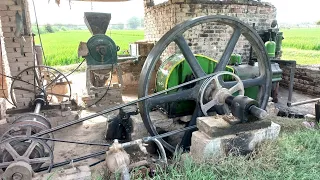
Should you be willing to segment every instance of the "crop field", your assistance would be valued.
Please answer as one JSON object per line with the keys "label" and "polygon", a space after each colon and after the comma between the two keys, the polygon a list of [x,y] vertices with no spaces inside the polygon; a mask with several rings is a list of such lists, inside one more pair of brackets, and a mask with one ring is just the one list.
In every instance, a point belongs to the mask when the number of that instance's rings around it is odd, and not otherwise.
{"label": "crop field", "polygon": [[280,31],[284,32],[284,36],[283,45],[284,48],[292,48],[304,50],[320,50],[320,28],[297,28],[295,29],[283,29]]}
{"label": "crop field", "polygon": [[283,49],[283,54],[282,59],[291,60],[296,60],[298,64],[305,64],[309,65],[314,64],[320,64],[320,28],[298,28],[294,29],[286,29],[280,30],[284,32]]}
{"label": "crop field", "polygon": [[[46,64],[50,66],[65,65],[78,63],[82,61],[82,60],[78,58],[78,48],[80,41],[87,42],[91,35],[89,31],[83,30],[79,30],[77,31],[63,31],[54,33],[42,34],[41,37],[43,44],[45,54],[46,58]],[[140,30],[114,30],[106,32],[115,42],[120,48],[119,54],[124,54],[129,48],[129,44],[134,42],[138,40],[144,39],[144,32]],[[39,39],[37,38],[35,43],[39,43]]]}
{"label": "crop field", "polygon": [[[297,60],[298,64],[320,64],[320,28],[300,28],[298,29],[281,29],[284,33],[283,48],[283,54],[282,59],[289,60]],[[78,63],[82,60],[77,57],[78,46],[80,41],[86,42],[91,36],[89,32],[85,30],[74,30],[72,31],[63,31],[54,33],[42,34],[42,39],[47,62],[46,64],[50,66],[66,65]],[[144,30],[113,30],[106,33],[111,37],[119,47],[120,45],[120,50],[119,54],[126,54],[129,48],[129,44],[134,42],[138,40],[144,39]],[[39,44],[39,38],[35,41]]]}

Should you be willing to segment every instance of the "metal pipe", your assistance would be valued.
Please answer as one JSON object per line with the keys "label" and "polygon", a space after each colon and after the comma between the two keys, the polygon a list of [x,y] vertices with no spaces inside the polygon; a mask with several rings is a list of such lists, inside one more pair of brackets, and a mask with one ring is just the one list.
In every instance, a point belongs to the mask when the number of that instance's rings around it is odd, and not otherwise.
{"label": "metal pipe", "polygon": [[41,103],[37,103],[35,107],[34,112],[35,114],[39,114],[41,109]]}
{"label": "metal pipe", "polygon": [[163,162],[167,165],[167,159],[164,147],[162,145],[158,139],[154,139],[153,141],[155,142],[159,149],[161,155],[162,161]]}
{"label": "metal pipe", "polygon": [[315,102],[320,101],[320,98],[315,98],[317,99],[313,99],[299,102],[293,103],[292,103],[290,107],[295,106],[306,104]]}
{"label": "metal pipe", "polygon": [[288,100],[287,101],[287,106],[290,107],[292,106],[292,99],[294,84],[294,77],[296,69],[296,61],[292,60],[271,60],[271,62],[273,62],[284,65],[285,66],[289,64],[291,65],[290,70],[289,88]]}
{"label": "metal pipe", "polygon": [[296,69],[296,62],[295,60],[292,64],[292,66],[290,70],[290,76],[289,91],[287,106],[289,107],[292,106],[292,97],[294,85],[294,77]]}

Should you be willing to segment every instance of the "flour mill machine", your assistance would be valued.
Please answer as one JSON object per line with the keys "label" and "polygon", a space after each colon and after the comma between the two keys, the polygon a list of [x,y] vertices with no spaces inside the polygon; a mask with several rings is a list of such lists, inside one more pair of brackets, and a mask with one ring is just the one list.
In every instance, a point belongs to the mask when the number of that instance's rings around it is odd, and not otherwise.
{"label": "flour mill machine", "polygon": [[[31,177],[34,171],[49,171],[53,168],[106,154],[109,149],[110,144],[98,143],[75,142],[53,139],[52,133],[85,121],[128,106],[138,104],[140,116],[151,137],[144,137],[138,140],[126,142],[121,145],[116,141],[115,145],[122,148],[137,144],[141,147],[143,143],[154,141],[161,142],[159,147],[164,146],[167,150],[174,152],[178,146],[187,151],[190,146],[192,133],[196,129],[197,117],[232,114],[233,116],[232,123],[243,123],[252,122],[263,119],[267,116],[266,108],[271,92],[272,83],[278,81],[280,77],[277,64],[271,65],[264,43],[256,30],[236,18],[219,15],[194,18],[179,24],[166,33],[155,45],[149,54],[141,71],[139,85],[138,99],[125,104],[117,105],[94,114],[53,127],[40,117],[34,121],[35,116],[19,121],[20,129],[14,128],[4,134],[0,140],[1,153],[0,164],[0,169],[4,170],[6,177],[22,179]],[[98,26],[89,19],[108,18],[108,15],[99,16],[94,18],[94,14],[86,14],[89,26],[94,36],[85,45],[80,47],[81,55],[87,58],[89,81],[97,70],[107,70],[101,74],[107,74],[111,67],[117,63],[117,48],[112,40],[103,34],[107,28],[108,23]],[[219,60],[215,60],[211,57],[207,57],[200,54],[193,54],[182,34],[195,26],[205,23],[217,23],[232,28],[233,32]],[[63,162],[56,162],[53,156],[54,146],[53,141],[86,145],[104,146],[101,151]],[[237,43],[241,35],[249,41],[255,53],[257,61],[253,64],[228,65]],[[180,54],[175,54],[161,62],[161,56],[167,47],[174,42],[180,50]],[[156,81],[156,91],[152,94],[150,90],[153,81]],[[159,117],[154,115],[161,113],[160,120],[168,123],[160,128]],[[126,167],[130,161],[116,161],[125,162],[118,167]],[[44,102],[40,98],[35,109]],[[161,69],[156,69],[158,62],[162,63]],[[153,72],[157,72],[157,79],[152,78]],[[30,131],[30,126],[37,131]]]}
{"label": "flour mill machine", "polygon": [[[112,74],[115,69],[117,72],[117,77],[120,88],[123,83],[122,78],[122,73],[120,68],[118,65],[118,57],[117,52],[121,49],[115,43],[109,36],[105,35],[109,24],[111,19],[111,14],[105,13],[86,12],[84,15],[85,23],[93,36],[85,43],[82,42],[80,43],[78,52],[79,56],[85,58],[87,66],[86,73],[86,86],[88,95],[92,99],[98,99],[95,103],[103,99],[106,94],[110,88],[112,79]],[[119,88],[118,91],[122,91]]]}

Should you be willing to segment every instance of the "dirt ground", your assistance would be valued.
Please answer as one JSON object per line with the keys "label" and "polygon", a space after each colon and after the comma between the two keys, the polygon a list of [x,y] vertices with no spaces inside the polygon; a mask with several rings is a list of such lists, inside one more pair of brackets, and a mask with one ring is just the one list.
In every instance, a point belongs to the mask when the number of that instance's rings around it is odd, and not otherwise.
{"label": "dirt ground", "polygon": [[[106,128],[106,124],[108,119],[112,114],[109,116],[100,116],[90,120],[86,121],[81,124],[75,125],[56,132],[55,131],[54,135],[56,139],[60,139],[74,141],[84,142],[107,143],[104,139]],[[54,159],[55,163],[63,161],[103,150],[106,150],[106,147],[96,146],[92,146],[72,144],[60,143],[56,142],[55,145],[54,155]],[[77,73],[69,77],[72,82],[72,94],[79,96],[85,93],[85,73]],[[297,110],[303,113],[314,114],[314,103],[310,104],[292,108],[292,109]],[[279,101],[278,105],[284,107],[286,106],[288,93],[285,89],[281,88],[279,94]],[[74,165],[86,165],[94,163],[105,158],[105,156],[102,156],[94,158],[79,162]],[[137,99],[137,94],[125,92],[123,96],[123,101],[128,102]],[[306,100],[312,98],[312,97],[301,94],[302,93],[295,92],[293,102],[297,101]],[[93,112],[85,110],[80,113],[80,117],[84,117],[96,112]],[[7,124],[0,124],[0,136],[6,128]],[[99,168],[104,165],[102,163],[99,167]]]}

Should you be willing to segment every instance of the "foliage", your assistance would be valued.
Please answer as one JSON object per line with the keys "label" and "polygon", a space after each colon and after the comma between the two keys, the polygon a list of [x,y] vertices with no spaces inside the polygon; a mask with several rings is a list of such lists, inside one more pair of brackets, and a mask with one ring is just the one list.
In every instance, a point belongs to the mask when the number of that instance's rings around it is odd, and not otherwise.
{"label": "foliage", "polygon": [[49,33],[54,33],[55,32],[53,27],[49,24],[47,24],[44,26],[46,31]]}
{"label": "foliage", "polygon": [[123,23],[118,23],[120,24],[113,24],[111,27],[111,29],[119,30],[123,30],[125,26]]}
{"label": "foliage", "polygon": [[287,60],[296,60],[298,64],[306,65],[319,64],[320,64],[320,51],[312,50],[300,50],[292,48],[283,48],[283,52],[282,59]]}
{"label": "foliage", "polygon": [[320,25],[320,20],[315,23],[318,25]]}
{"label": "foliage", "polygon": [[[82,60],[78,58],[78,46],[80,41],[87,42],[91,35],[89,31],[85,30],[81,30],[77,31],[60,31],[60,32],[44,34],[41,36],[42,38],[44,50],[46,57],[47,65],[52,66],[73,64],[81,62]],[[114,30],[106,32],[108,36],[109,35],[121,49],[117,54],[123,54],[123,52],[129,49],[129,43],[132,43],[136,41],[144,38],[144,32],[139,30]],[[36,43],[40,43],[38,37],[36,37]]]}
{"label": "foliage", "polygon": [[127,23],[129,28],[132,29],[137,29],[141,24],[141,20],[137,17],[133,17],[129,19]]}

